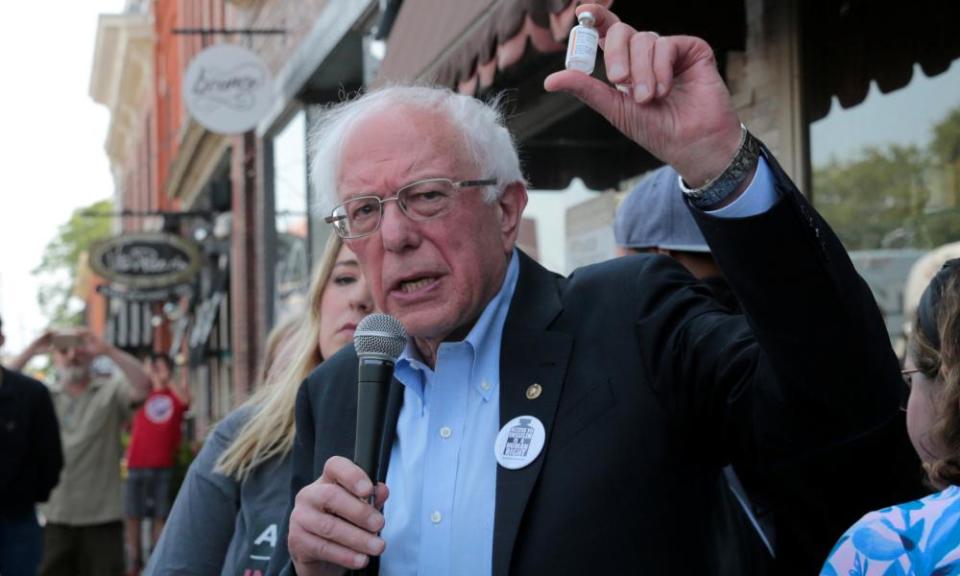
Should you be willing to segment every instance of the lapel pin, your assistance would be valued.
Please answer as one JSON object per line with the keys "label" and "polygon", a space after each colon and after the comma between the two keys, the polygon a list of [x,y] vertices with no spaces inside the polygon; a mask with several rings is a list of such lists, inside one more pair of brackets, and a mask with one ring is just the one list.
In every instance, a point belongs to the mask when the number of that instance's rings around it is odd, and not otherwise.
{"label": "lapel pin", "polygon": [[534,383],[527,388],[525,394],[527,399],[533,400],[539,397],[542,393],[543,387],[538,383]]}

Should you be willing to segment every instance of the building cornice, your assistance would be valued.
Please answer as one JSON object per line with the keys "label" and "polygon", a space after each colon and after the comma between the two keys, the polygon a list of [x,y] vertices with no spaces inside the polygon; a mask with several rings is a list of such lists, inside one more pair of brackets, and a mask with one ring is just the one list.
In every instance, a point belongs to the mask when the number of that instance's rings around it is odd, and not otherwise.
{"label": "building cornice", "polygon": [[218,166],[230,143],[230,138],[223,135],[213,133],[203,127],[194,118],[189,119],[183,130],[176,156],[172,161],[166,191],[169,198],[180,199],[183,209],[188,210],[193,207],[199,194]]}
{"label": "building cornice", "polygon": [[111,117],[105,148],[112,164],[122,167],[131,149],[132,140],[139,129],[137,119],[153,78],[153,60],[154,38],[152,17],[148,14],[103,14],[99,16],[93,66],[90,81],[89,94],[94,101],[110,109]]}

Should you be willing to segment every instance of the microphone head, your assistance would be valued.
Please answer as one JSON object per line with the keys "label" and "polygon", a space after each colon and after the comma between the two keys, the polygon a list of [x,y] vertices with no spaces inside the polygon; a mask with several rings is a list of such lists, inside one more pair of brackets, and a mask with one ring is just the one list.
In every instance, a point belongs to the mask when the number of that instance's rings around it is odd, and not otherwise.
{"label": "microphone head", "polygon": [[400,321],[389,315],[377,313],[366,316],[360,321],[354,335],[354,343],[357,354],[361,358],[377,358],[395,361],[404,350],[407,340],[407,335]]}

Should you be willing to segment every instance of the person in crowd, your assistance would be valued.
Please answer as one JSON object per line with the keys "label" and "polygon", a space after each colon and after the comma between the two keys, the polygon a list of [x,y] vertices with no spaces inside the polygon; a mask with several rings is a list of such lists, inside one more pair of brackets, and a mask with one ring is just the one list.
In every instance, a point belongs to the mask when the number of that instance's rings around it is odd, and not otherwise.
{"label": "person in crowd", "polygon": [[170,493],[177,452],[180,444],[183,416],[190,404],[190,393],[186,381],[186,370],[180,370],[178,379],[172,380],[173,362],[167,354],[152,353],[148,371],[153,386],[142,407],[135,413],[126,459],[128,471],[124,494],[125,522],[127,542],[128,573],[137,574],[142,566],[142,546],[141,527],[143,518],[151,518],[151,547],[155,547],[170,509],[172,497]]}
{"label": "person in crowd", "polygon": [[[366,567],[377,557],[384,574],[710,574],[709,530],[700,519],[714,504],[712,487],[726,462],[771,491],[822,454],[898,417],[902,383],[878,307],[834,234],[739,120],[708,45],[702,39],[637,31],[598,4],[578,6],[594,14],[608,82],[567,69],[545,79],[547,91],[571,93],[682,176],[687,202],[745,313],[729,313],[673,259],[644,254],[581,268],[566,279],[549,272],[514,248],[527,194],[514,142],[496,110],[471,97],[440,88],[395,86],[374,90],[326,112],[317,128],[311,177],[332,208],[328,220],[356,254],[378,309],[397,318],[411,338],[398,360],[391,392],[403,400],[387,414],[386,482],[375,484],[354,462],[357,356],[349,347],[312,372],[298,394],[289,519],[268,572],[335,574]],[[872,453],[859,462],[872,478],[832,477],[825,522],[829,550],[830,526],[857,517],[888,495],[891,479],[903,473]],[[854,486],[861,498],[845,499]]]}
{"label": "person in crowd", "polygon": [[[50,352],[57,377],[50,390],[60,429],[65,462],[60,481],[42,510],[47,521],[44,531],[44,554],[39,574],[46,576],[87,574],[108,576],[124,574],[124,547],[120,465],[122,455],[121,434],[131,414],[131,405],[144,401],[150,390],[150,379],[139,360],[127,353],[104,342],[85,327],[46,332],[29,345],[13,364],[19,368],[37,355]],[[94,358],[108,357],[118,369],[108,373],[93,369]]]}
{"label": "person in crowd", "polygon": [[708,286],[719,303],[733,312],[740,312],[740,307],[733,294],[684,200],[678,184],[678,174],[671,166],[663,166],[646,175],[624,198],[617,209],[614,222],[614,236],[619,256],[642,253],[654,253],[668,256],[676,260],[696,278]]}
{"label": "person in crowd", "polygon": [[146,573],[153,575],[263,574],[279,536],[279,527],[285,515],[290,479],[290,454],[294,437],[294,403],[299,385],[314,367],[349,342],[359,321],[374,309],[370,294],[355,257],[336,235],[331,236],[312,279],[307,300],[310,309],[291,323],[279,327],[268,344],[266,357],[274,361],[263,371],[265,384],[243,406],[232,412],[217,426],[191,466],[176,501],[166,529],[148,564]]}
{"label": "person in crowd", "polygon": [[[19,372],[7,369],[0,365],[0,574],[7,576],[35,576],[43,554],[43,532],[37,520],[35,505],[46,501],[58,481],[63,464],[63,456],[59,428],[49,391],[42,383]],[[0,318],[0,349],[4,343],[3,323]]]}
{"label": "person in crowd", "polygon": [[[678,182],[678,174],[671,166],[663,166],[648,174],[625,196],[617,208],[614,223],[614,233],[618,256],[646,253],[661,254],[675,259],[697,279],[708,287],[718,303],[732,312],[740,312],[740,307],[731,288],[725,279],[691,213],[685,204]],[[718,573],[739,576],[771,573],[774,554],[773,518],[762,494],[747,493],[732,467],[727,465],[717,483],[716,504],[705,518],[712,526]]]}
{"label": "person in crowd", "polygon": [[929,483],[939,491],[923,498],[868,513],[841,537],[821,570],[821,575],[954,574],[960,567],[960,259],[953,259],[946,262],[924,291],[919,303],[903,372],[911,387],[906,407],[908,433],[927,473]]}

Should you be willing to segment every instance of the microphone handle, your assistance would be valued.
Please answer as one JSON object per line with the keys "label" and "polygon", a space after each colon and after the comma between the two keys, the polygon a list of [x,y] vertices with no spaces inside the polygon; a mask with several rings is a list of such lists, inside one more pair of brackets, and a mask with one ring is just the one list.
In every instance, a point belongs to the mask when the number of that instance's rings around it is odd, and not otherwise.
{"label": "microphone handle", "polygon": [[378,479],[378,463],[381,439],[383,434],[386,407],[390,383],[392,379],[394,365],[392,361],[375,358],[362,358],[359,363],[358,382],[357,424],[355,446],[355,462],[375,484]]}
{"label": "microphone handle", "polygon": [[[388,394],[393,375],[394,362],[377,358],[361,358],[359,362],[358,383],[357,423],[354,462],[361,467],[375,485],[380,479],[379,460]],[[368,565],[362,570],[350,573],[366,576],[373,576],[379,574],[379,557],[371,556]],[[372,506],[375,502],[375,494],[371,494],[367,500]]]}

